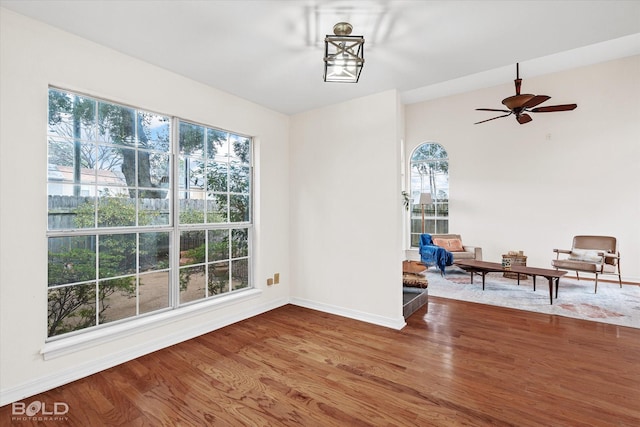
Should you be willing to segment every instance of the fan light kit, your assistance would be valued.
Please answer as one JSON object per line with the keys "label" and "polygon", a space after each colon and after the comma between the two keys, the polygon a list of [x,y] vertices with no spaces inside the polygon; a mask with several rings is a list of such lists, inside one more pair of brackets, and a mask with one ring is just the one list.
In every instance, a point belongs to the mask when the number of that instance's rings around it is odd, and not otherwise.
{"label": "fan light kit", "polygon": [[334,35],[326,35],[325,40],[324,71],[324,82],[340,82],[357,83],[364,63],[364,36],[351,36],[352,28],[351,24],[344,22],[339,22],[333,26]]}
{"label": "fan light kit", "polygon": [[577,104],[569,104],[541,107],[535,107],[551,98],[546,95],[520,94],[522,81],[519,77],[519,64],[516,64],[516,71],[517,73],[515,83],[516,95],[508,97],[502,100],[502,104],[506,106],[509,110],[501,109],[478,108],[477,111],[484,111],[503,112],[508,114],[502,115],[475,123],[476,124],[482,123],[509,116],[514,114],[517,120],[520,124],[524,124],[533,121],[529,113],[568,111],[573,110],[577,107]]}

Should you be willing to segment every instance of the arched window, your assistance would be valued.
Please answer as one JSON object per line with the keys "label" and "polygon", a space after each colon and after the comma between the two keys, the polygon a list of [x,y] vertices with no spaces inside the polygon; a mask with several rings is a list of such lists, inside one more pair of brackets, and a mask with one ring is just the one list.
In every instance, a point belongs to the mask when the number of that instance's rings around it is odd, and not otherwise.
{"label": "arched window", "polygon": [[[449,170],[448,155],[445,149],[438,143],[430,142],[422,144],[415,149],[410,158],[410,190],[411,198],[410,239],[412,248],[419,246],[419,237],[421,233],[438,234],[448,233],[448,223],[449,211],[448,207],[449,197]],[[421,195],[425,193],[430,193],[432,203],[420,205]]]}

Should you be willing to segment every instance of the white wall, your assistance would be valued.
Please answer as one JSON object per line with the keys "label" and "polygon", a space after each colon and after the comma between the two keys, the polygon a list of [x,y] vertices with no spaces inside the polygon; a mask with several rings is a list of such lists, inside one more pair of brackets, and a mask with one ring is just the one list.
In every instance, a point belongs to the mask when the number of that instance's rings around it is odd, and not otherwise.
{"label": "white wall", "polygon": [[450,232],[461,233],[465,243],[482,246],[485,260],[500,261],[502,253],[512,250],[524,250],[530,266],[549,267],[553,248],[570,248],[572,237],[578,234],[612,235],[618,238],[623,279],[640,282],[640,78],[640,56],[626,58],[529,79],[525,70],[520,70],[523,81],[522,93],[545,94],[553,97],[542,105],[577,103],[577,109],[569,112],[531,114],[534,121],[520,126],[512,116],[477,125],[472,123],[501,114],[475,111],[475,108],[501,108],[500,100],[515,93],[513,81],[500,86],[406,106],[406,157],[422,142],[435,141],[444,146],[450,157]]}
{"label": "white wall", "polygon": [[[88,374],[136,356],[287,303],[289,299],[289,155],[288,146],[289,118],[174,74],[0,8],[0,123],[0,337],[0,381],[1,405]],[[220,307],[214,307],[171,322],[101,344],[94,345],[67,355],[45,361],[40,353],[46,338],[47,310],[46,169],[47,89],[50,84],[166,114],[174,115],[256,137],[256,198],[257,202],[254,263],[255,283],[260,292],[251,299]],[[281,284],[266,288],[266,278],[277,272],[281,273]]]}
{"label": "white wall", "polygon": [[291,252],[292,302],[313,308],[396,328],[403,327],[401,282],[402,238],[402,220],[400,148],[401,126],[399,121],[401,110],[396,91],[389,91],[297,115],[291,117]]}

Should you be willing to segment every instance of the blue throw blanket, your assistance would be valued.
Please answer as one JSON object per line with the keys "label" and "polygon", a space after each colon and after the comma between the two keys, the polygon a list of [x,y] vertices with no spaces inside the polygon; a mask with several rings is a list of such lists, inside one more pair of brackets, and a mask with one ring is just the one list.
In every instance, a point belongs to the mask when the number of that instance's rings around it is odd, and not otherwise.
{"label": "blue throw blanket", "polygon": [[452,253],[441,247],[434,245],[430,234],[420,234],[420,250],[421,262],[426,265],[429,266],[437,265],[443,275],[445,271],[445,267],[453,264],[453,257]]}

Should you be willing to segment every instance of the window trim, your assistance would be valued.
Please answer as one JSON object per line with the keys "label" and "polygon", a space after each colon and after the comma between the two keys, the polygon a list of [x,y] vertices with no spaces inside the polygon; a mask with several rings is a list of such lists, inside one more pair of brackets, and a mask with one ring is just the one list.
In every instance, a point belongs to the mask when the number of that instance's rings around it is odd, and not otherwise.
{"label": "window trim", "polygon": [[263,291],[254,287],[240,290],[214,298],[207,298],[196,303],[186,304],[174,309],[169,308],[162,311],[149,314],[118,323],[111,324],[107,327],[101,327],[73,335],[66,335],[52,340],[46,341],[40,352],[45,360],[49,360],[61,357],[89,348],[165,326],[177,321],[185,320],[202,314],[213,309],[220,309],[258,298],[262,295]]}

